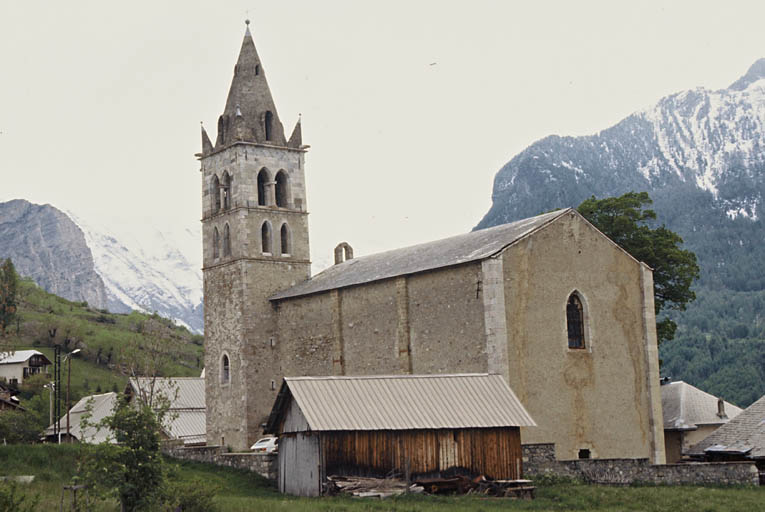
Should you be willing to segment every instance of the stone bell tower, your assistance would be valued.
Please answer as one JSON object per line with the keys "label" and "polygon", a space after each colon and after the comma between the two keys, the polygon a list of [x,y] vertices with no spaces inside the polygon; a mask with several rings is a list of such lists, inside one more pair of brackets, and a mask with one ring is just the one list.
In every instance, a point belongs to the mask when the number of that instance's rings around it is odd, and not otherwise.
{"label": "stone bell tower", "polygon": [[237,449],[247,449],[260,434],[265,417],[276,395],[281,378],[276,351],[275,312],[267,297],[310,276],[310,263],[304,165],[304,155],[308,147],[302,144],[300,119],[287,141],[268,85],[264,67],[255,48],[248,22],[223,114],[218,119],[216,141],[214,145],[202,127],[202,152],[197,155],[201,161],[203,216],[203,250],[207,441],[211,445],[220,444]]}

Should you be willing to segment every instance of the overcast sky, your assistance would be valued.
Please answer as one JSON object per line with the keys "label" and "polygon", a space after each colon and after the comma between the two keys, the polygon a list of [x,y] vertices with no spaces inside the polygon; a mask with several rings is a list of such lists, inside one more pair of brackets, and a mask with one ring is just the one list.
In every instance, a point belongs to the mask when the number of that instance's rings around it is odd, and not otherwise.
{"label": "overcast sky", "polygon": [[286,2],[230,1],[22,1],[0,0],[0,201],[22,198],[80,212],[84,217],[123,217],[125,222],[144,223],[147,216],[183,228],[201,217],[201,180],[194,154],[200,150],[199,121],[203,121],[214,141],[217,116],[221,115],[244,31],[244,18],[250,17],[252,31],[287,137],[302,112],[304,143],[311,145],[306,164],[313,260],[328,262],[333,246],[346,239],[358,256],[469,231],[490,208],[492,179],[500,167],[529,144],[549,134],[582,135],[597,132],[670,93],[699,86],[714,89],[727,87],[765,53],[765,2],[472,1]]}

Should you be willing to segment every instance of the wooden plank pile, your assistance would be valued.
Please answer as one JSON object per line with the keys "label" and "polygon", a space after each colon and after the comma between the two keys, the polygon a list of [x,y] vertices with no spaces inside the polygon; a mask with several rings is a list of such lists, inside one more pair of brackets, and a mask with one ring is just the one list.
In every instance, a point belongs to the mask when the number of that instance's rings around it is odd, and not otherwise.
{"label": "wooden plank pile", "polygon": [[401,479],[393,478],[378,478],[351,476],[340,476],[335,475],[327,477],[327,484],[326,493],[330,495],[347,494],[357,497],[370,497],[383,499],[392,496],[400,495],[407,492],[414,493],[421,493],[424,491],[423,487],[415,484],[411,486]]}

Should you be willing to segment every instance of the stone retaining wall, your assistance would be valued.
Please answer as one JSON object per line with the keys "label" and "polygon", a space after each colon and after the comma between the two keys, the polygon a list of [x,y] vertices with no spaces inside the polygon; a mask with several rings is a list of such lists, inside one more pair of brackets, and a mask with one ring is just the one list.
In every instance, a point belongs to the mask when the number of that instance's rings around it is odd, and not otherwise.
{"label": "stone retaining wall", "polygon": [[522,446],[524,476],[529,477],[547,474],[582,479],[591,483],[624,485],[635,483],[642,483],[666,485],[758,485],[759,481],[758,472],[754,462],[702,462],[660,465],[651,465],[647,459],[585,459],[560,461],[555,459],[554,444],[530,444]]}
{"label": "stone retaining wall", "polygon": [[219,446],[185,447],[170,443],[164,443],[161,451],[166,455],[178,459],[195,461],[247,470],[258,474],[270,480],[276,480],[278,476],[278,456],[274,454],[252,453],[229,453]]}

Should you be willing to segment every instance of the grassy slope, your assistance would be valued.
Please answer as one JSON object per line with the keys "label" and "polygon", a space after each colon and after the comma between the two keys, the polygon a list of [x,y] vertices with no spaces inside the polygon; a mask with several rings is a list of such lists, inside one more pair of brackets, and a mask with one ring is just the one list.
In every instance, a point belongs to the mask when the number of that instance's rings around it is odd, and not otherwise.
{"label": "grassy slope", "polygon": [[[537,499],[530,501],[517,501],[493,498],[412,496],[380,501],[345,498],[323,498],[317,499],[297,498],[280,495],[271,484],[249,472],[197,463],[184,462],[177,464],[179,470],[173,472],[178,480],[189,480],[196,477],[219,487],[217,500],[220,510],[228,512],[251,511],[356,511],[367,510],[402,511],[517,510],[553,511],[564,510],[590,511],[649,510],[660,512],[765,510],[765,487],[665,487],[655,486],[613,487],[573,484],[558,484],[538,487]],[[42,500],[38,510],[55,510],[60,499],[62,486],[76,474],[77,458],[87,447],[78,445],[36,445],[32,446],[0,446],[0,474],[8,475],[29,474],[38,475],[35,483],[21,487],[27,495],[38,494]],[[119,508],[115,502],[101,501],[91,511],[115,511]]]}
{"label": "grassy slope", "polygon": [[[174,326],[171,321],[158,316],[134,312],[130,314],[114,314],[89,308],[86,303],[72,302],[44,291],[29,280],[21,280],[19,284],[18,303],[18,322],[10,327],[5,338],[0,340],[4,347],[18,349],[32,348],[42,351],[52,362],[53,351],[49,328],[56,327],[55,343],[62,344],[65,353],[80,347],[81,352],[72,358],[71,377],[71,399],[73,404],[82,396],[95,393],[99,387],[102,392],[112,391],[116,387],[122,391],[127,381],[123,357],[124,349],[131,345],[144,347],[152,344],[152,339],[159,339],[160,350],[165,352],[160,356],[169,362],[162,371],[163,375],[182,376],[199,376],[203,359],[202,336],[193,335],[184,328]],[[66,383],[66,366],[62,370],[62,383]],[[42,400],[47,402],[48,398],[46,390]],[[47,404],[43,413],[47,422]]]}

